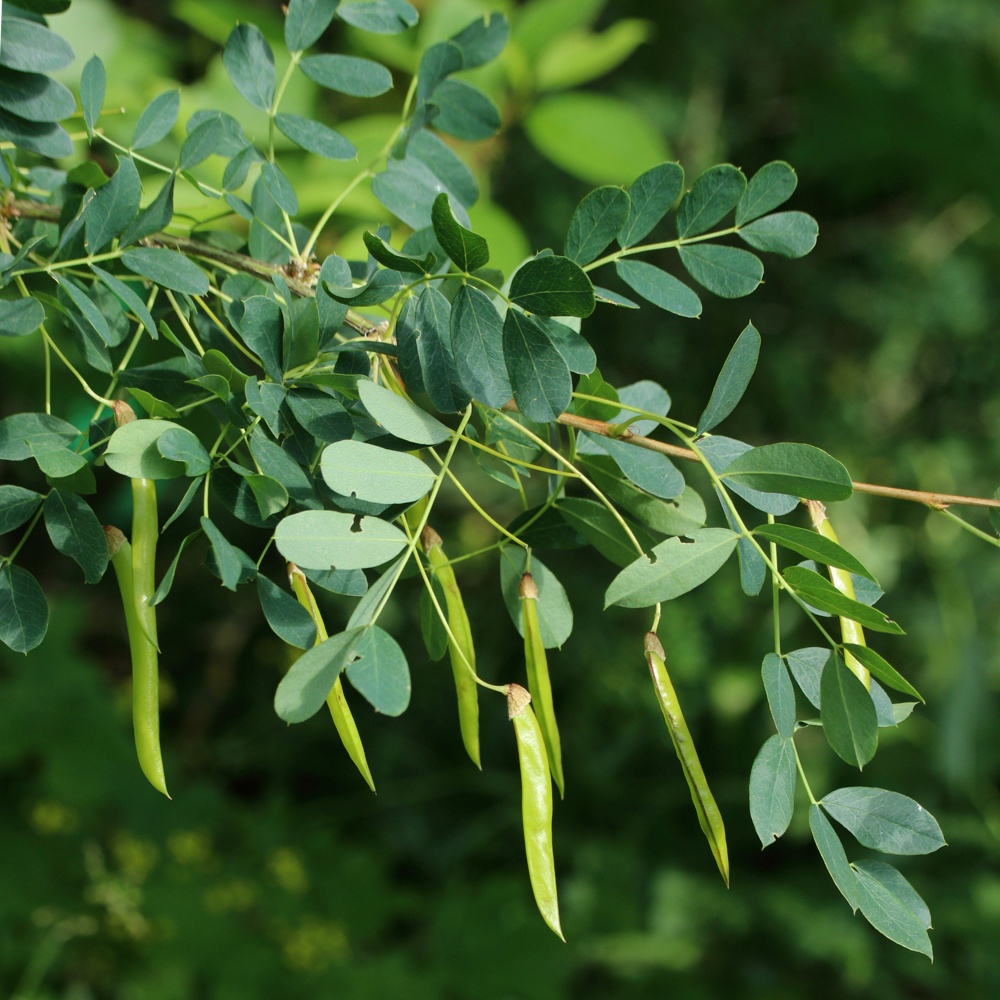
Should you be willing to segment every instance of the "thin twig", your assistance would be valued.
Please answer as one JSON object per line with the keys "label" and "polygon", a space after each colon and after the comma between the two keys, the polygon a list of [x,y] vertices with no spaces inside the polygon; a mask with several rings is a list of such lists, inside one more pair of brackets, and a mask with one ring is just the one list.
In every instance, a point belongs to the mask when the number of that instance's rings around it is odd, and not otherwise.
{"label": "thin twig", "polygon": [[[1000,499],[975,497],[909,489],[859,482],[851,483],[856,492],[919,503],[935,509],[942,510],[951,505],[964,505],[991,508],[1000,508]],[[691,450],[629,432],[615,433],[614,424],[562,412],[556,419],[562,424],[625,442],[672,457],[688,461],[699,461],[698,456]],[[515,408],[508,404],[505,408]]]}

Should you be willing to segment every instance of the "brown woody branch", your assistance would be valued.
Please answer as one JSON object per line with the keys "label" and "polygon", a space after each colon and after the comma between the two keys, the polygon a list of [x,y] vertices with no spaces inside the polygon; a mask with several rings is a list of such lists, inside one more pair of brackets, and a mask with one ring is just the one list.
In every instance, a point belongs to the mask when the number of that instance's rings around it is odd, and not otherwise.
{"label": "brown woody branch", "polygon": [[[277,274],[282,275],[291,291],[303,297],[315,295],[315,284],[298,276],[311,273],[309,267],[267,264],[240,253],[235,253],[192,238],[157,232],[143,239],[144,244],[172,249],[208,260],[260,278],[268,279]],[[633,445],[686,461],[700,462],[698,455],[691,450],[627,431],[618,432],[614,424],[563,412],[557,418],[557,423],[628,442]],[[907,489],[853,481],[852,486],[856,492],[919,503],[939,511],[955,504],[1000,509],[1000,499],[976,497]],[[0,207],[0,215],[7,218],[31,218],[55,222],[60,219],[60,207],[21,200],[12,200]],[[344,324],[364,335],[372,333],[375,328],[361,316],[349,314]],[[504,409],[517,410],[513,402]]]}
{"label": "brown woody branch", "polygon": [[[908,489],[858,482],[851,483],[855,491],[868,494],[920,503],[936,509],[943,509],[951,505],[966,505],[1000,509],[1000,499],[983,498]],[[700,458],[694,451],[629,432],[616,433],[613,424],[562,412],[556,419],[562,424],[608,437],[613,437],[631,444],[675,458],[689,461],[700,462]]]}

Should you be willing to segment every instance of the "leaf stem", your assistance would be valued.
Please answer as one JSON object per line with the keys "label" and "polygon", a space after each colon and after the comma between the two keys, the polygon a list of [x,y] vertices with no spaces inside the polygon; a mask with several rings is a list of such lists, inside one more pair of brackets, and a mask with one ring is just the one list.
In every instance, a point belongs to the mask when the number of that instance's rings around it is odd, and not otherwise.
{"label": "leaf stem", "polygon": [[[781,656],[780,619],[780,586],[777,574],[771,572],[773,628],[774,651],[776,655]],[[770,551],[771,563],[776,567],[778,563],[777,545],[773,540],[770,544]],[[775,524],[774,515],[768,513],[768,524]]]}
{"label": "leaf stem", "polygon": [[588,272],[607,263],[614,262],[624,257],[647,252],[666,249],[678,248],[687,244],[707,241],[734,234],[739,231],[739,227],[734,226],[721,230],[689,237],[679,237],[672,240],[648,244],[644,244],[617,250],[585,266],[583,270]]}
{"label": "leaf stem", "polygon": [[791,741],[796,763],[796,765],[804,787],[812,805],[819,805],[819,801],[815,797],[808,780],[803,766],[793,737]]}
{"label": "leaf stem", "polygon": [[260,359],[252,352],[230,332],[204,300],[203,296],[194,295],[192,298],[220,331],[233,345],[237,349],[256,365],[261,365]]}
{"label": "leaf stem", "polygon": [[48,332],[44,324],[39,326],[46,344],[56,355],[70,372],[78,381],[86,394],[96,402],[108,407],[112,407],[112,401],[100,395],[92,388],[84,377],[67,358]]}
{"label": "leaf stem", "polygon": [[184,315],[172,292],[168,289],[165,289],[165,293],[179,321],[191,340],[199,357],[205,355],[205,349],[200,342],[195,332]]}
{"label": "leaf stem", "polygon": [[508,454],[494,449],[468,436],[463,436],[463,443],[480,450],[507,463],[529,470],[549,475],[567,478],[579,478],[576,473],[533,464],[513,457]]}
{"label": "leaf stem", "polygon": [[269,125],[269,154],[268,158],[273,164],[275,156],[275,117],[281,100],[294,71],[301,57],[301,51],[290,53],[290,61],[276,90],[268,113]]}
{"label": "leaf stem", "polygon": [[18,542],[7,556],[0,558],[0,562],[12,564],[23,546],[36,526],[43,513],[44,507],[44,502],[39,506]]}
{"label": "leaf stem", "polygon": [[988,543],[995,546],[1000,547],[1000,538],[985,532],[959,517],[949,510],[945,508],[938,508],[938,512],[966,531]]}
{"label": "leaf stem", "polygon": [[595,484],[587,477],[568,459],[542,439],[501,410],[497,412],[500,417],[517,429],[552,457],[576,474],[580,480],[608,510],[621,526],[641,557],[644,551],[632,530],[619,511]]}
{"label": "leaf stem", "polygon": [[438,464],[442,466],[448,477],[472,508],[489,524],[496,530],[514,543],[527,549],[529,546],[497,521],[475,500],[462,483],[449,468],[444,467],[443,461],[433,448],[429,448],[428,451]]}

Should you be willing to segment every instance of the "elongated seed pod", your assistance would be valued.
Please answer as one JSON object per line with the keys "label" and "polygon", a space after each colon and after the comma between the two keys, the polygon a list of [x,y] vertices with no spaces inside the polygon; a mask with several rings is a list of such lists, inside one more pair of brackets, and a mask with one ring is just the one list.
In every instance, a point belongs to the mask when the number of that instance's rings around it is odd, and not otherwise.
{"label": "elongated seed pod", "polygon": [[[132,575],[134,596],[140,623],[147,638],[155,648],[159,651],[155,606],[151,603],[155,592],[155,559],[158,534],[158,514],[155,482],[150,479],[140,478],[130,480],[133,501],[132,546]],[[117,400],[112,403],[116,425],[120,427],[137,419],[133,410],[127,402]]]}
{"label": "elongated seed pod", "polygon": [[124,609],[131,653],[133,681],[133,727],[138,760],[142,771],[154,788],[168,797],[159,738],[159,699],[158,654],[156,647],[149,639],[135,596],[133,576],[133,548],[118,528],[104,526],[110,560],[117,579]]}
{"label": "elongated seed pod", "polygon": [[537,610],[538,588],[529,572],[522,576],[519,586],[519,596],[521,601],[526,667],[529,688],[538,721],[541,727],[554,780],[562,798],[564,794],[564,779],[560,736],[556,719],[546,652],[541,635]]}
{"label": "elongated seed pod", "polygon": [[522,818],[529,877],[537,907],[547,925],[563,940],[559,912],[554,860],[552,829],[553,799],[549,766],[541,727],[530,706],[531,695],[518,684],[509,684],[507,688],[508,714],[514,725],[517,742],[522,791]]}
{"label": "elongated seed pod", "polygon": [[153,646],[159,650],[155,607],[152,603],[156,588],[155,579],[155,561],[158,536],[158,517],[155,481],[151,479],[132,479],[131,483],[133,500],[132,549],[132,574],[136,606],[144,632]]}
{"label": "elongated seed pod", "polygon": [[[338,675],[326,700],[335,728],[351,759],[373,792],[376,790],[357,726],[346,699],[341,679]],[[288,562],[287,567],[290,584],[299,602],[309,613],[316,627],[316,645],[329,637],[314,596],[302,571],[294,563]]]}
{"label": "elongated seed pod", "polygon": [[[821,502],[811,500],[806,502],[814,528],[822,535],[835,543],[839,544],[837,536]],[[851,619],[840,616],[842,642],[865,646],[866,642],[863,627]],[[856,599],[853,583],[849,571],[830,566],[828,570],[831,581],[838,590],[851,600]],[[849,650],[844,650],[844,663],[865,684],[866,688],[870,688],[870,672]]]}
{"label": "elongated seed pod", "polygon": [[664,649],[656,633],[647,631],[644,641],[644,650],[658,700],[679,761],[690,791],[700,825],[727,887],[730,883],[729,862],[724,822],[708,783],[665,665]]}
{"label": "elongated seed pod", "polygon": [[421,544],[433,573],[444,591],[450,637],[448,641],[449,657],[455,683],[462,740],[469,757],[477,767],[481,769],[479,730],[478,686],[475,671],[476,664],[475,649],[469,620],[454,571],[443,549],[442,540],[436,531],[428,525],[423,529]]}

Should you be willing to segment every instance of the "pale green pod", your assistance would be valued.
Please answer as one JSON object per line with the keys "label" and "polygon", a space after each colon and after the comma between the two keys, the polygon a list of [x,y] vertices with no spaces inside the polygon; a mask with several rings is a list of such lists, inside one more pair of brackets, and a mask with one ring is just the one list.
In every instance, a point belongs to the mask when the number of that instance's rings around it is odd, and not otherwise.
{"label": "pale green pod", "polygon": [[663,646],[654,632],[646,632],[644,644],[646,657],[658,700],[693,800],[699,822],[727,887],[730,881],[729,861],[724,822],[708,783],[665,665]]}
{"label": "pale green pod", "polygon": [[134,549],[118,528],[105,526],[110,560],[117,579],[124,609],[131,653],[133,683],[132,687],[134,736],[138,760],[142,771],[152,786],[169,798],[160,744],[159,723],[159,696],[158,651],[149,638],[150,630],[142,616],[153,616],[152,634],[155,635],[155,608],[149,605],[141,609],[137,602],[134,580]]}
{"label": "pale green pod", "polygon": [[[372,791],[376,790],[359,731],[346,699],[341,678],[338,675],[326,700],[335,728],[349,756]],[[316,645],[329,637],[314,596],[302,571],[293,563],[287,563],[290,584],[300,604],[309,612],[316,628]]]}
{"label": "pale green pod", "polygon": [[520,580],[519,593],[521,601],[526,669],[528,684],[535,710],[544,738],[553,778],[562,798],[564,794],[565,785],[562,761],[561,741],[555,714],[546,650],[542,641],[537,612],[538,589],[530,573],[525,573]]}
{"label": "pale green pod", "polygon": [[564,941],[559,912],[552,833],[553,799],[549,765],[542,730],[530,706],[531,697],[521,685],[511,684],[507,686],[508,714],[514,725],[517,742],[522,791],[522,818],[529,877],[537,907],[547,925]]}
{"label": "pale green pod", "polygon": [[[831,541],[839,544],[839,540],[822,503],[810,500],[805,502],[816,530]],[[852,619],[840,617],[842,642],[865,646],[866,642],[863,627]],[[828,570],[831,581],[839,591],[852,600],[856,599],[853,583],[849,571],[830,566]],[[844,650],[844,663],[869,689],[871,683],[869,670],[848,650]]]}
{"label": "pale green pod", "polygon": [[479,730],[479,718],[478,685],[475,672],[476,660],[471,627],[454,571],[444,552],[441,538],[433,528],[426,526],[422,532],[421,543],[429,564],[444,593],[450,635],[448,643],[449,654],[456,690],[461,734],[466,751],[475,765],[481,769]]}

